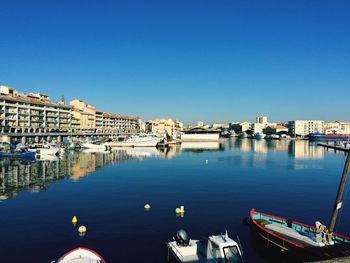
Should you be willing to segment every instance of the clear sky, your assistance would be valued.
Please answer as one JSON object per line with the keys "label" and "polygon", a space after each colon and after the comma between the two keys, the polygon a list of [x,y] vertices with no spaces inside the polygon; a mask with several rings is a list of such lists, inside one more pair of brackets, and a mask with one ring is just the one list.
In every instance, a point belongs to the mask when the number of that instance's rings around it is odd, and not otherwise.
{"label": "clear sky", "polygon": [[190,124],[200,120],[207,122],[227,122],[237,120],[253,121],[257,115],[267,115],[271,121],[285,121],[293,119],[350,119],[350,0],[301,0],[281,1],[187,0],[135,1],[131,0],[115,1],[62,0],[56,1],[0,0],[0,83],[22,90],[46,93],[57,101],[63,94],[67,101],[76,98],[82,99],[103,110],[123,114],[135,114],[144,119],[159,117],[173,117]]}

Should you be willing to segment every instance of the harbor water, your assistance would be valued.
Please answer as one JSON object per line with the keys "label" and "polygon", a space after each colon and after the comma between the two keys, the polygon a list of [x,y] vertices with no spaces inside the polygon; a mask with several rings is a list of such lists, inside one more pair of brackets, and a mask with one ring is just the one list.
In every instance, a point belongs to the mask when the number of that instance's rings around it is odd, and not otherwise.
{"label": "harbor water", "polygon": [[[154,148],[126,148],[109,151],[92,151],[70,152],[64,156],[27,162],[19,160],[0,159],[0,262],[49,262],[56,260],[66,252],[78,246],[87,247],[100,253],[108,263],[117,262],[167,262],[167,251],[165,242],[173,237],[178,229],[185,229],[191,238],[196,239],[226,232],[234,239],[239,236],[247,262],[271,262],[275,260],[267,249],[255,243],[249,228],[243,221],[253,207],[259,211],[313,225],[317,219],[328,226],[330,219],[346,154],[321,147],[310,141],[231,139],[222,142],[202,143],[188,143],[161,150]],[[342,209],[339,216],[335,232],[350,236],[350,197],[347,185]],[[175,209],[184,205],[185,212],[183,217],[175,215]],[[79,235],[78,228],[83,224],[87,229],[86,235]],[[75,227],[71,222],[74,215],[78,221]],[[151,204],[147,212],[144,208],[144,204]]]}

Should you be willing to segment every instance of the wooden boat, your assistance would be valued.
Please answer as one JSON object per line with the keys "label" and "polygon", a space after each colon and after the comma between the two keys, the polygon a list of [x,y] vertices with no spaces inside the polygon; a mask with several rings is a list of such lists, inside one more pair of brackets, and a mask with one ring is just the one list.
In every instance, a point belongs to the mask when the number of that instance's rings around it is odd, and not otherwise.
{"label": "wooden boat", "polygon": [[102,256],[101,256],[96,252],[87,248],[79,247],[62,256],[57,262],[58,263],[106,263]]}
{"label": "wooden boat", "polygon": [[[268,245],[272,245],[281,250],[282,251],[288,251],[299,252],[304,258],[313,259],[325,259],[337,257],[350,256],[350,237],[348,237],[335,233],[330,234],[325,231],[319,231],[319,227],[312,226],[288,219],[259,212],[257,212],[253,207],[250,212],[250,223],[253,231]],[[318,221],[315,225],[320,226]]]}

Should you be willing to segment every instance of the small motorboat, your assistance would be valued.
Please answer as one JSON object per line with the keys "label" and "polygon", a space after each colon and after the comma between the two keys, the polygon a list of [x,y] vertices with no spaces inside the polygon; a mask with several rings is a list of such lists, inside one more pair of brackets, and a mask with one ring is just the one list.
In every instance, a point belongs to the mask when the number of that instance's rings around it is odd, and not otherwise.
{"label": "small motorboat", "polygon": [[208,240],[192,240],[188,237],[187,233],[183,230],[178,230],[173,240],[167,242],[168,254],[168,261],[183,262],[191,263],[210,262],[233,263],[243,263],[243,254],[241,249],[237,242],[228,237],[227,231],[224,235],[215,235],[209,236]]}
{"label": "small motorboat", "polygon": [[106,263],[106,261],[96,252],[87,248],[79,247],[65,254],[57,261],[53,261],[52,263],[56,262],[57,263]]}
{"label": "small motorboat", "polygon": [[83,148],[89,149],[104,150],[110,150],[111,147],[109,145],[103,144],[94,143],[86,142],[87,143],[82,143],[81,146]]}
{"label": "small motorboat", "polygon": [[35,159],[35,153],[31,152],[30,152],[24,147],[21,146],[23,145],[18,145],[14,148],[8,143],[1,143],[0,146],[0,159],[1,157],[12,158],[33,159]]}

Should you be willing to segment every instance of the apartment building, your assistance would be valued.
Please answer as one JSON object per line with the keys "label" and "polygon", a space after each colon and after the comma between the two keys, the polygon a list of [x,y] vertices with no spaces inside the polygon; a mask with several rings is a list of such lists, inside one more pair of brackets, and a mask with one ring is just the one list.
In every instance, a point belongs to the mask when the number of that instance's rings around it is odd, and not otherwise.
{"label": "apartment building", "polygon": [[50,97],[45,94],[23,93],[18,91],[11,87],[0,85],[0,133],[33,133],[63,131],[68,131],[71,127],[71,120],[72,108],[62,103],[54,103],[50,101]]}
{"label": "apartment building", "polygon": [[102,129],[104,133],[108,133],[129,132],[137,132],[139,129],[139,118],[136,116],[124,116],[116,114],[107,113],[103,113],[102,116]]}
{"label": "apartment building", "polygon": [[293,120],[295,121],[290,121],[288,122],[289,134],[293,136],[303,136],[307,135],[311,133],[317,133],[315,132],[323,133],[324,129],[324,121],[316,120]]}
{"label": "apartment building", "polygon": [[148,131],[154,133],[158,134],[162,136],[166,136],[166,134],[167,134],[173,137],[177,137],[181,132],[183,128],[183,123],[179,121],[171,119],[154,119],[156,120],[151,120],[147,122]]}

